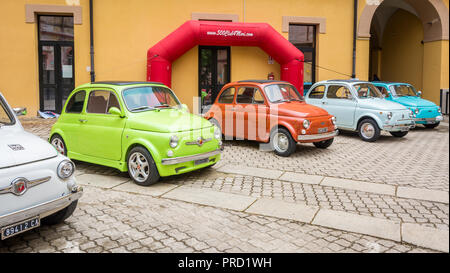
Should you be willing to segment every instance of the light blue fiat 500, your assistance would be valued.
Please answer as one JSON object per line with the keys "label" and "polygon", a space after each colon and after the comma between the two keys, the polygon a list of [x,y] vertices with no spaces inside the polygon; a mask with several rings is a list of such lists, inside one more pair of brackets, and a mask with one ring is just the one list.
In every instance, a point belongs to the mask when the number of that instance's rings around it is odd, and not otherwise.
{"label": "light blue fiat 500", "polygon": [[437,127],[443,119],[440,107],[430,101],[421,98],[421,92],[416,92],[415,88],[411,85],[406,83],[380,82],[372,82],[381,92],[387,100],[393,101],[401,104],[413,111],[416,116],[415,121],[416,124],[421,124],[430,129]]}
{"label": "light blue fiat 500", "polygon": [[395,137],[404,137],[410,129],[415,127],[414,117],[414,113],[401,104],[386,100],[380,92],[372,83],[356,80],[330,80],[315,83],[306,96],[306,102],[321,107],[336,117],[336,126],[341,130],[357,131],[361,139],[365,141],[372,142],[376,141],[379,137],[383,129]]}

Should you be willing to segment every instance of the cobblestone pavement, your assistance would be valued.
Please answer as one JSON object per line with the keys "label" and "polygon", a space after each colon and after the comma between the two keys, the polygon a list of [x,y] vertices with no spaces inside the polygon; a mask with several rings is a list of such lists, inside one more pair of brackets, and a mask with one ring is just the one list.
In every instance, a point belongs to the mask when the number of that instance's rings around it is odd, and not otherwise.
{"label": "cobblestone pavement", "polygon": [[429,250],[363,235],[324,228],[296,222],[203,206],[177,201],[96,188],[87,186],[75,214],[64,223],[52,227],[44,226],[0,243],[0,252],[145,252],[433,252]]}
{"label": "cobblestone pavement", "polygon": [[[428,250],[377,238],[278,219],[164,199],[88,187],[75,215],[67,220],[68,225],[61,225],[54,227],[42,227],[37,230],[0,243],[0,252],[72,251],[79,252],[111,251],[204,252],[373,252],[419,252]],[[317,149],[312,145],[298,145],[297,152],[289,158],[276,157],[273,153],[260,151],[257,143],[246,141],[226,141],[226,147],[218,167],[229,163],[263,168],[389,184],[448,191],[449,141],[448,126],[441,126],[434,130],[416,129],[400,140],[384,133],[377,143],[362,142],[354,133],[344,133],[337,137],[334,144],[326,150]],[[442,203],[408,199],[317,185],[294,183],[250,176],[220,173],[211,168],[176,177],[164,178],[162,182],[203,188],[249,196],[271,198],[325,208],[409,223],[420,223],[440,229],[448,230],[449,205]],[[22,123],[25,129],[46,139],[54,120],[24,119]],[[76,161],[78,173],[90,173],[128,177],[111,168]]]}

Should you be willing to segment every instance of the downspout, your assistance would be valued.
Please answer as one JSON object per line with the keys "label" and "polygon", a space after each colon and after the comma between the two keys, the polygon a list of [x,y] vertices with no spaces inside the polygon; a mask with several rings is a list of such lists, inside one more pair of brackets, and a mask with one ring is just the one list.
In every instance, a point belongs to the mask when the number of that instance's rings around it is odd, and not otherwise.
{"label": "downspout", "polygon": [[353,25],[353,49],[352,68],[352,78],[356,78],[356,48],[357,30],[357,25],[358,11],[357,13],[358,7],[358,0],[354,0],[354,4]]}
{"label": "downspout", "polygon": [[89,0],[89,6],[90,26],[90,70],[91,82],[95,82],[95,75],[94,56],[94,45],[93,26],[93,0]]}

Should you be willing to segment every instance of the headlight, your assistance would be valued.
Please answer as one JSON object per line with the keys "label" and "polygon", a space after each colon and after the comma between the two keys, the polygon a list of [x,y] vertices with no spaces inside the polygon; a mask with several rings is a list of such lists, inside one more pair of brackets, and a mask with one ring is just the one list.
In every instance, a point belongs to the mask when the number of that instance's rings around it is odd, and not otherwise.
{"label": "headlight", "polygon": [[58,166],[57,171],[57,175],[62,179],[66,179],[72,176],[75,170],[75,166],[74,163],[69,160],[63,160]]}
{"label": "headlight", "polygon": [[438,107],[438,112],[441,113],[441,107]]}
{"label": "headlight", "polygon": [[417,115],[419,113],[419,109],[417,107],[414,111],[415,114]]}
{"label": "headlight", "polygon": [[215,127],[214,136],[216,139],[220,140],[222,135],[221,132],[221,130],[217,127]]}
{"label": "headlight", "polygon": [[336,125],[336,117],[333,116],[331,119],[333,125]]}
{"label": "headlight", "polygon": [[303,121],[303,126],[306,130],[307,129],[310,127],[310,121],[306,119]]}
{"label": "headlight", "polygon": [[415,116],[413,111],[411,109],[410,114],[410,118],[413,118]]}
{"label": "headlight", "polygon": [[387,114],[387,118],[390,119],[391,119],[393,115],[392,112],[388,112]]}
{"label": "headlight", "polygon": [[176,135],[172,135],[174,136],[171,136],[170,140],[170,144],[169,142],[171,148],[176,148],[178,145],[179,140],[177,136]]}

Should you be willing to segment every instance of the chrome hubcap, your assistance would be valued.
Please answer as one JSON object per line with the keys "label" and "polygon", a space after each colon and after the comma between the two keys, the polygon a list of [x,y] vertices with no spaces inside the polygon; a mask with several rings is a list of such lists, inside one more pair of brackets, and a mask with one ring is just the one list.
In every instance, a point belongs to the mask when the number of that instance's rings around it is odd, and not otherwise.
{"label": "chrome hubcap", "polygon": [[364,123],[361,127],[361,134],[362,134],[364,138],[368,139],[372,138],[375,134],[375,129],[373,125],[369,123]]}
{"label": "chrome hubcap", "polygon": [[128,166],[131,175],[133,179],[139,182],[145,182],[149,176],[150,174],[150,170],[148,162],[145,157],[145,156],[138,152],[136,152],[131,155],[129,159]]}
{"label": "chrome hubcap", "polygon": [[53,140],[51,144],[56,148],[57,152],[63,155],[65,155],[65,152],[64,145],[63,141],[58,138],[57,138],[53,139]]}
{"label": "chrome hubcap", "polygon": [[287,136],[285,134],[281,133],[277,133],[274,138],[274,148],[279,152],[284,152],[288,150],[289,144],[289,140]]}

